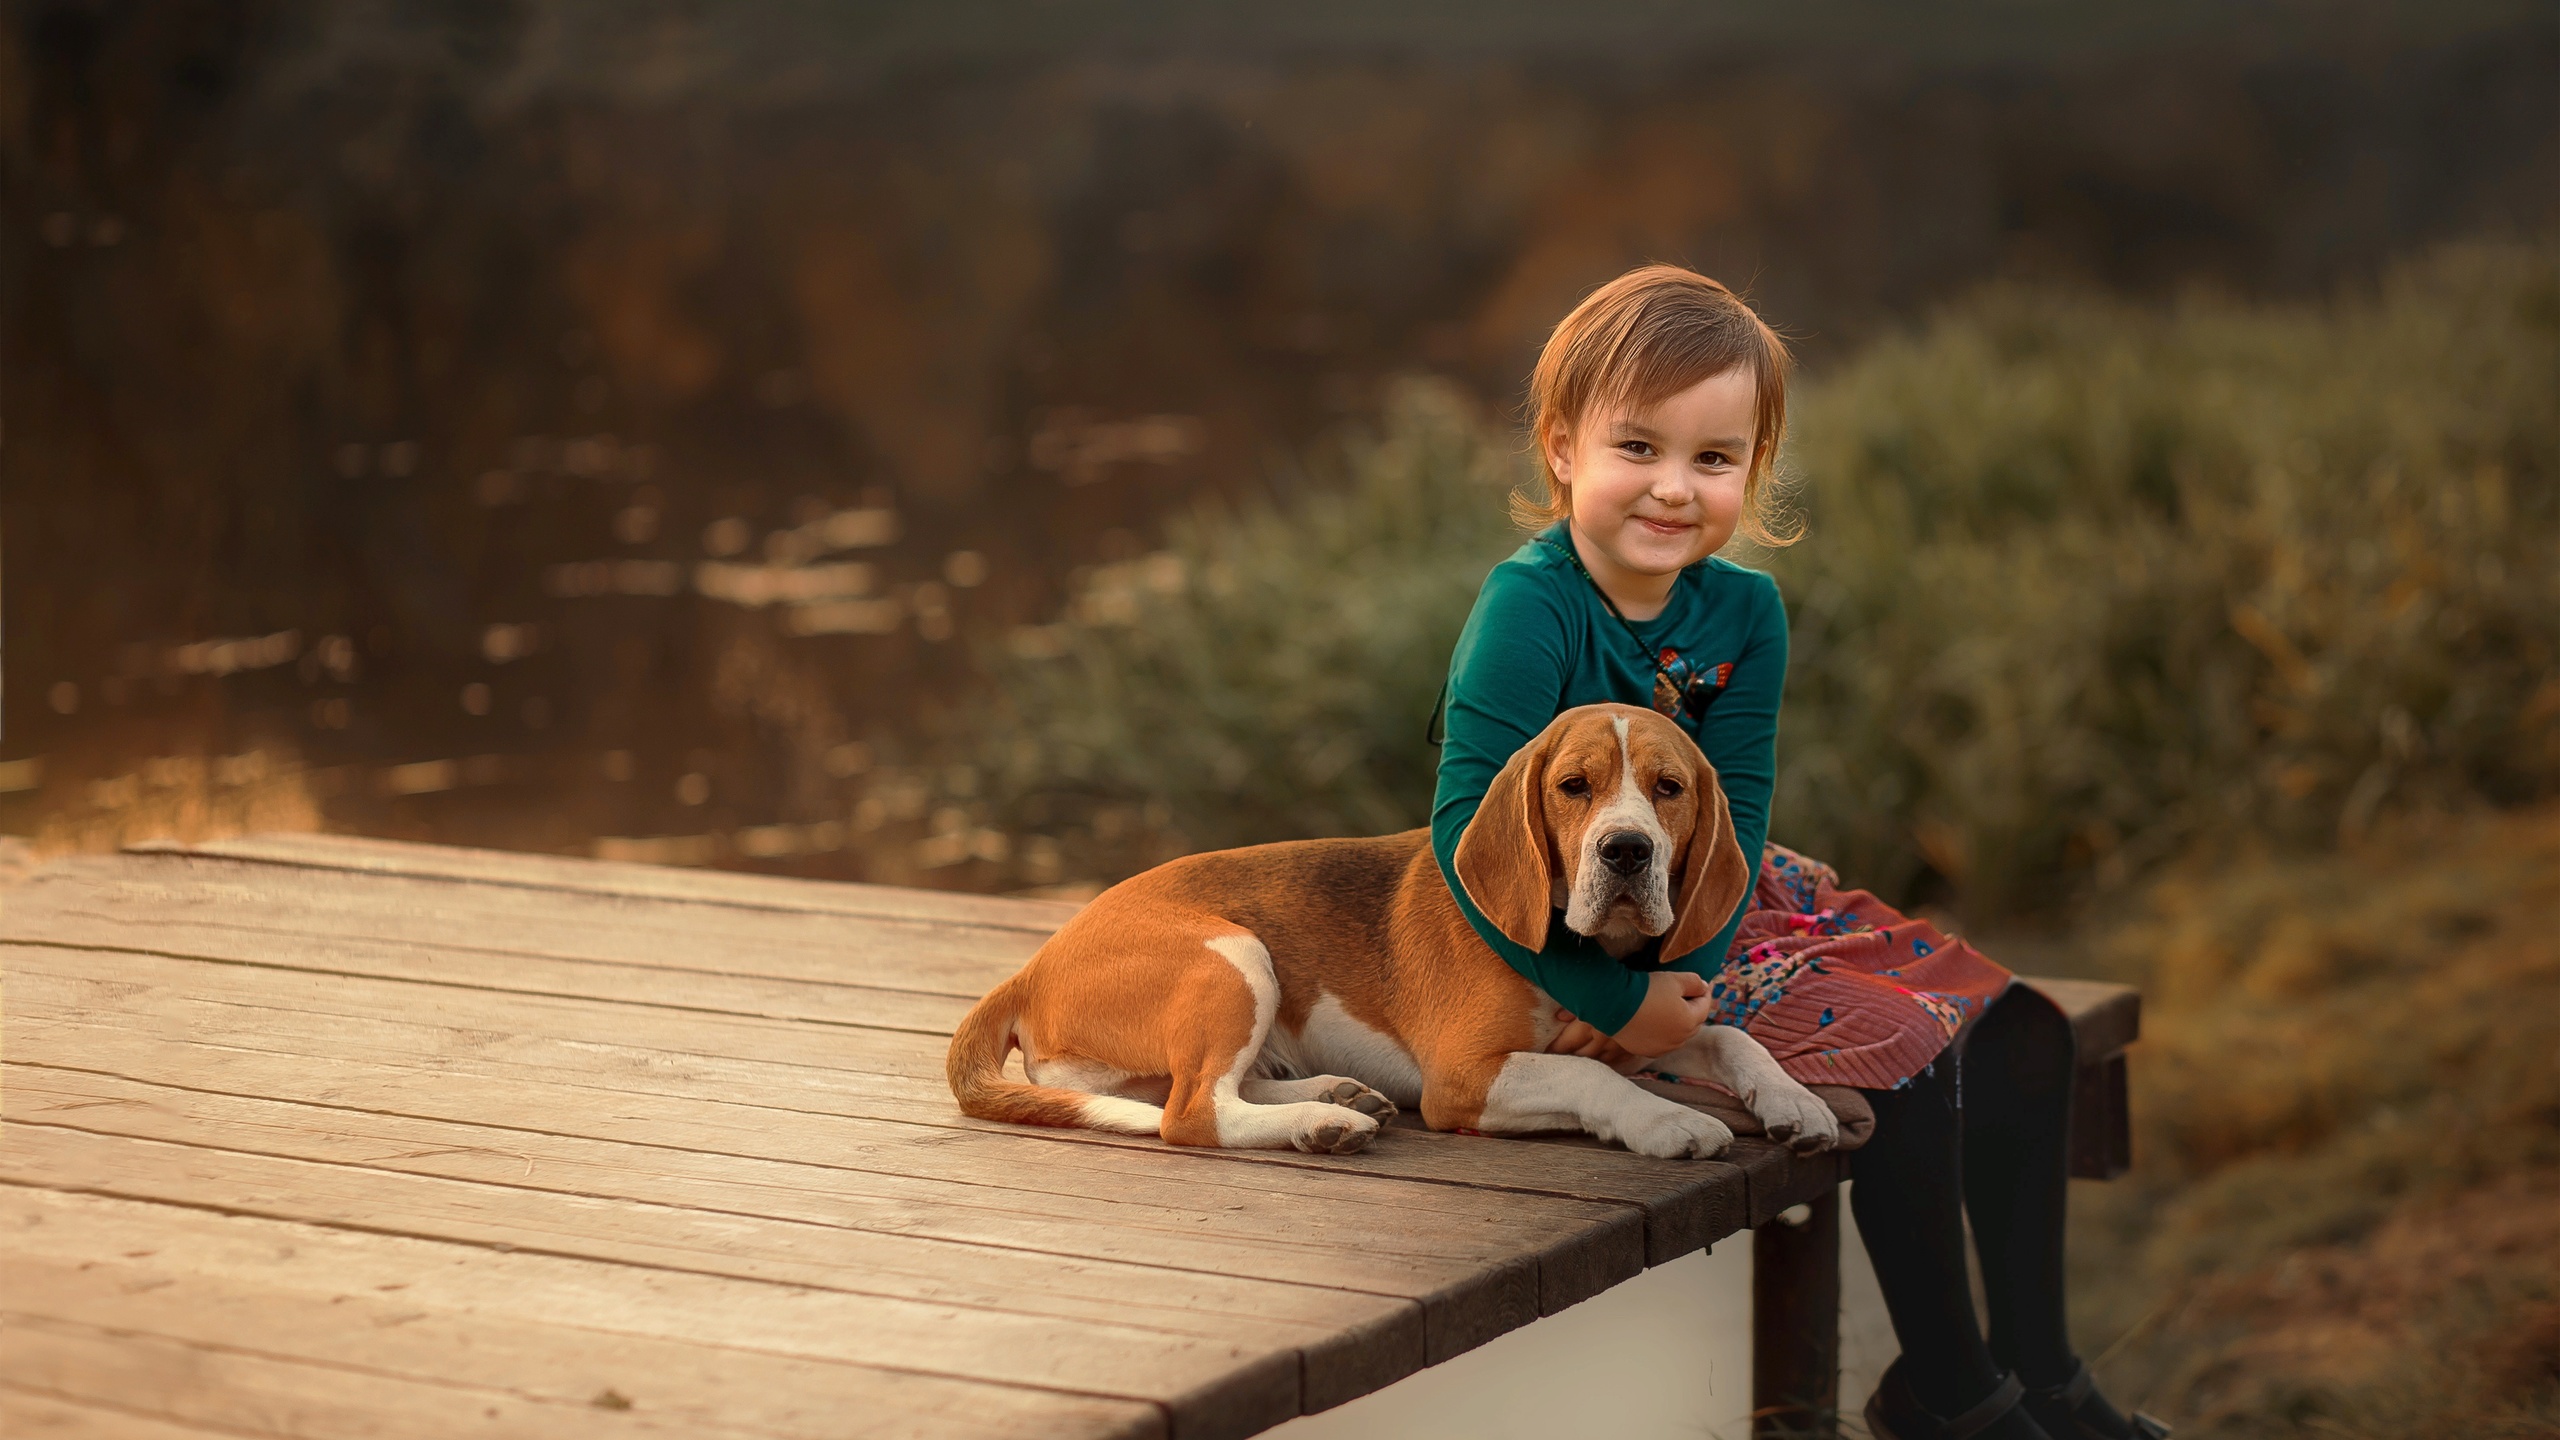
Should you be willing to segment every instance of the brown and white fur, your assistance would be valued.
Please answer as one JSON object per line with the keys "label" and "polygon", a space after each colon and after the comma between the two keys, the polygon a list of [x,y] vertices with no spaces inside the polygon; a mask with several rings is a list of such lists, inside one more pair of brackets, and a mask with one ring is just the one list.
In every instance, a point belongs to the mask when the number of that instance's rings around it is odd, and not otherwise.
{"label": "brown and white fur", "polygon": [[[1288,842],[1189,856],[1105,890],[967,1015],[948,1050],[948,1078],[964,1112],[978,1118],[1158,1135],[1176,1144],[1348,1153],[1365,1147],[1397,1106],[1416,1106],[1431,1128],[1500,1134],[1577,1129],[1653,1157],[1714,1157],[1733,1137],[1721,1121],[1641,1089],[1598,1060],[1543,1051],[1558,1029],[1553,1001],[1504,962],[1466,923],[1439,871],[1426,829],[1379,838]],[[1552,912],[1620,956],[1658,935],[1673,956],[1712,939],[1753,883],[1712,768],[1684,732],[1648,709],[1598,704],[1564,712],[1505,765],[1461,840],[1455,870],[1488,919],[1520,945],[1543,948]],[[1717,1083],[1740,1097],[1773,1136],[1809,1153],[1833,1144],[1836,1117],[1740,1029],[1712,1024],[1644,1067]],[[1004,1063],[1019,1045],[1030,1084],[1009,1079]]]}

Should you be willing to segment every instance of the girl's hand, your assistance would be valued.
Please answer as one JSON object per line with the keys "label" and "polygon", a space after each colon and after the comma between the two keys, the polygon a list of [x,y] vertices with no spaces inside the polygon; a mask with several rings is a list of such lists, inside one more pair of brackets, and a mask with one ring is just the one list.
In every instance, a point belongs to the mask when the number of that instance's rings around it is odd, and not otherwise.
{"label": "girl's hand", "polygon": [[1598,1060],[1615,1068],[1638,1059],[1610,1037],[1560,1006],[1554,1013],[1554,1019],[1566,1023],[1545,1049],[1550,1053],[1575,1055]]}
{"label": "girl's hand", "polygon": [[1635,1017],[1613,1038],[1632,1055],[1648,1057],[1663,1055],[1685,1043],[1713,1013],[1714,1005],[1706,977],[1686,971],[1654,971],[1648,978],[1648,991]]}

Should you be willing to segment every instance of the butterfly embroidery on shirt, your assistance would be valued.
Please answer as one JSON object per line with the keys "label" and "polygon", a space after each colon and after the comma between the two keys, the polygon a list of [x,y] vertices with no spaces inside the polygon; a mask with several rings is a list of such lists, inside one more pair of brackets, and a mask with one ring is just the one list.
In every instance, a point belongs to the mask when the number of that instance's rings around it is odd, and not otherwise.
{"label": "butterfly embroidery on shirt", "polygon": [[1683,696],[1691,687],[1694,680],[1714,692],[1720,692],[1728,683],[1735,665],[1731,662],[1702,667],[1679,655],[1677,650],[1665,647],[1657,655],[1652,705],[1660,713],[1676,721],[1680,717]]}

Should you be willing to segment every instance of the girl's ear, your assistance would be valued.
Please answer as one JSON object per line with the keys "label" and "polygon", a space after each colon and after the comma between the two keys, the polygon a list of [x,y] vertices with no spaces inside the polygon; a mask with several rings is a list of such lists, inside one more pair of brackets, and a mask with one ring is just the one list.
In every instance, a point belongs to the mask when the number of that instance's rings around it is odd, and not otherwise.
{"label": "girl's ear", "polygon": [[1554,485],[1559,488],[1568,487],[1572,482],[1572,446],[1570,430],[1563,421],[1556,421],[1540,439],[1540,450]]}
{"label": "girl's ear", "polygon": [[1731,820],[1728,803],[1711,767],[1702,758],[1695,788],[1698,799],[1675,900],[1674,922],[1661,945],[1658,963],[1669,964],[1711,942],[1751,890],[1754,872],[1742,854]]}
{"label": "girl's ear", "polygon": [[1504,936],[1532,951],[1542,950],[1549,931],[1553,866],[1541,799],[1548,762],[1560,730],[1552,726],[1518,751],[1497,775],[1461,837],[1454,858],[1454,870],[1467,895]]}

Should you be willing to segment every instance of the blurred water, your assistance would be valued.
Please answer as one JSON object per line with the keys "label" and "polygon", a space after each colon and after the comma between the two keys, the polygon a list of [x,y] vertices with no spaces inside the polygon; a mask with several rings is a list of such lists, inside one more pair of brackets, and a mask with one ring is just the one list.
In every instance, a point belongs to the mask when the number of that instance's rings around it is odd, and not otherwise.
{"label": "blurred water", "polygon": [[1286,458],[1372,406],[1386,376],[1426,369],[1508,406],[1539,338],[1578,294],[1632,262],[1673,257],[1746,284],[1816,365],[1983,279],[2013,275],[2167,296],[2187,287],[2308,294],[2433,236],[2548,219],[2557,43],[2547,9],[2483,1],[2360,7],[2354,21],[2180,3],[2121,15],[1960,4],[1919,20],[1882,5],[1803,13],[1744,6],[1099,7],[605,5],[548,1],[473,10],[282,5],[256,26],[189,10],[30,3],[0,22],[0,72],[27,82],[0,115],[0,446],[8,636],[0,827],[61,848],[264,824],[958,886],[1034,880],[966,817],[972,777],[919,770],[914,754],[973,684],[973,645],[1033,644],[1078,577],[1142,561],[1164,516],[1203,498],[1292,484]]}

